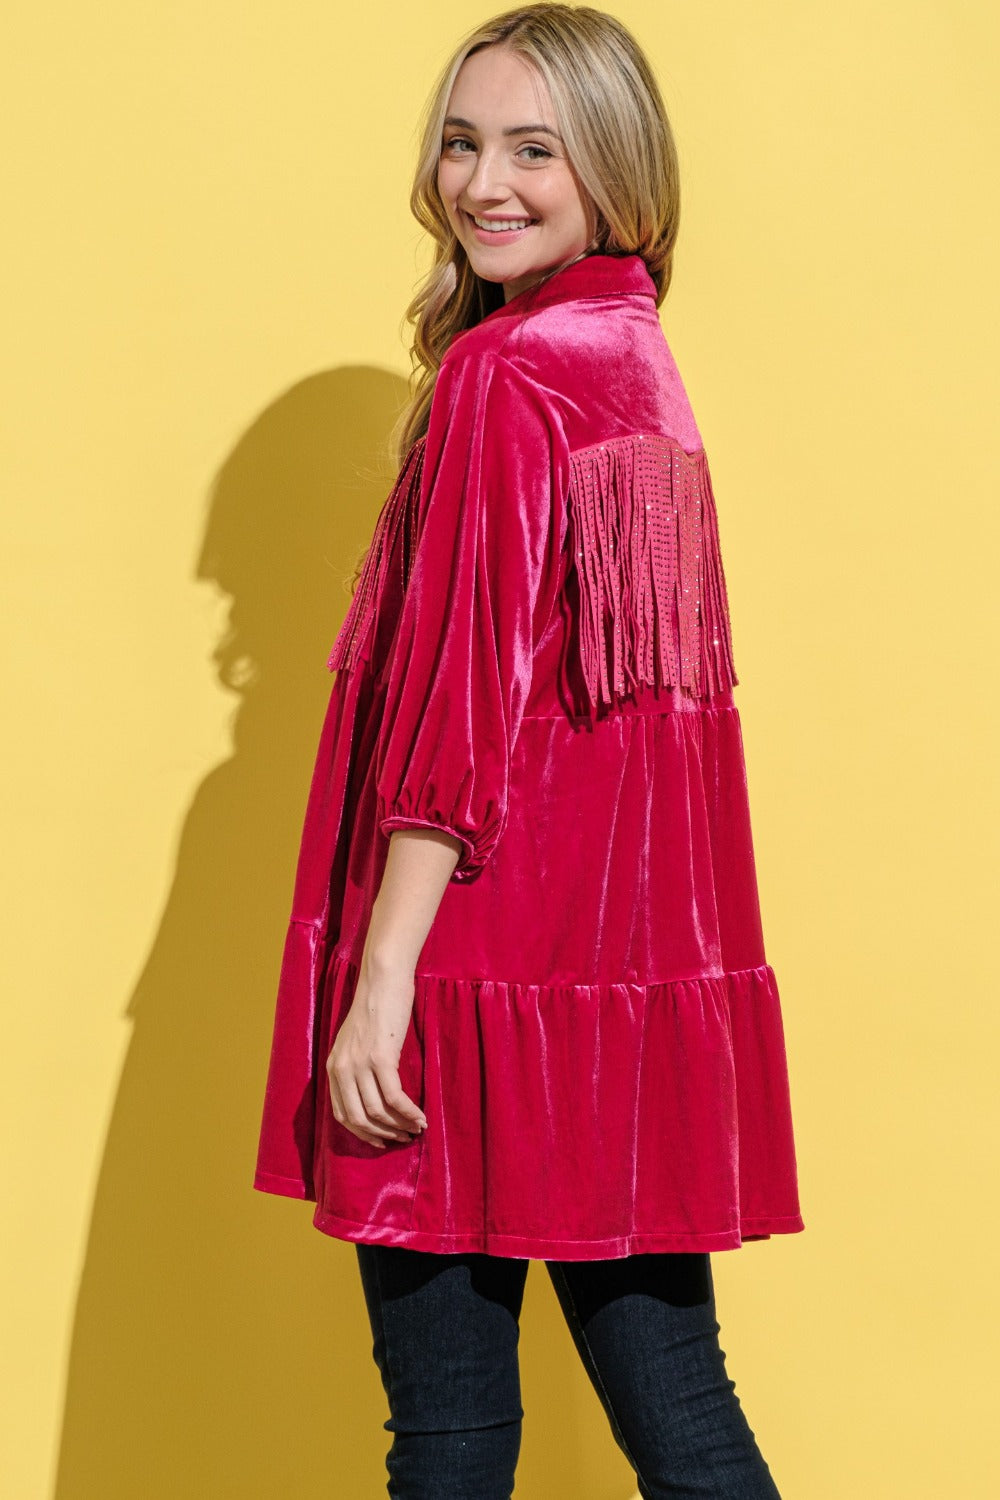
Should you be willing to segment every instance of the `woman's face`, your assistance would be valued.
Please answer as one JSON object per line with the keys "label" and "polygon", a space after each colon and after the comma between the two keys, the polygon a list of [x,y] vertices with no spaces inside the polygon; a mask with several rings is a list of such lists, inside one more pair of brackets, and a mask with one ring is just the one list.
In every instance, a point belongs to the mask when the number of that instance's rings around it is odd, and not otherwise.
{"label": "woman's face", "polygon": [[532,286],[550,267],[583,254],[595,233],[596,219],[589,197],[578,180],[558,134],[555,112],[546,83],[530,64],[500,44],[475,53],[462,63],[449,99],[437,175],[438,188],[450,222],[477,276],[503,285],[506,300]]}

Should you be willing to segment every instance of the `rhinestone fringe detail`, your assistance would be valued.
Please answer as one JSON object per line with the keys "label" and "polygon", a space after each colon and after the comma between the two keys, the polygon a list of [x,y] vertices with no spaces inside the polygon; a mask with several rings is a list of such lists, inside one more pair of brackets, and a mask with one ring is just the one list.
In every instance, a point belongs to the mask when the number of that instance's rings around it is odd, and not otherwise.
{"label": "rhinestone fringe detail", "polygon": [[[385,574],[400,528],[411,514],[411,499],[419,495],[425,445],[425,438],[420,438],[411,447],[395,483],[380,512],[362,570],[349,607],[327,662],[330,671],[354,668],[369,641],[385,582]],[[405,573],[410,548],[400,550]],[[405,577],[400,581],[405,588]]]}
{"label": "rhinestone fringe detail", "polygon": [[657,434],[621,436],[571,453],[570,530],[580,596],[579,646],[582,671],[594,711],[641,683],[685,688],[698,697],[736,685],[726,587],[719,546],[717,515],[705,450],[689,453],[673,438]]}

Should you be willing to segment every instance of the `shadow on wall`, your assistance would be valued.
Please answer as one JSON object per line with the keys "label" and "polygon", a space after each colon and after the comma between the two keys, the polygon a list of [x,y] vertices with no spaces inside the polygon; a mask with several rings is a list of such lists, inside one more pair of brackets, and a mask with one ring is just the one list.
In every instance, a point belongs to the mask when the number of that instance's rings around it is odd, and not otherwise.
{"label": "shadow on wall", "polygon": [[[311,1205],[258,1193],[251,1187],[279,964],[309,775],[331,681],[324,662],[349,601],[347,582],[395,475],[385,440],[407,391],[401,378],[369,368],[344,368],[305,379],[266,409],[238,443],[215,480],[197,574],[232,597],[230,628],[215,653],[221,681],[239,692],[232,757],[210,773],[195,795],[181,834],[175,877],[157,937],[127,1010],[135,1025],[108,1133],[73,1327],[55,1500],[262,1500],[384,1496],[387,1409],[375,1366],[353,1248],[315,1231]],[[541,1266],[532,1266],[522,1321],[522,1373],[526,1422],[517,1489],[520,1500],[622,1500],[634,1486],[579,1364]]]}

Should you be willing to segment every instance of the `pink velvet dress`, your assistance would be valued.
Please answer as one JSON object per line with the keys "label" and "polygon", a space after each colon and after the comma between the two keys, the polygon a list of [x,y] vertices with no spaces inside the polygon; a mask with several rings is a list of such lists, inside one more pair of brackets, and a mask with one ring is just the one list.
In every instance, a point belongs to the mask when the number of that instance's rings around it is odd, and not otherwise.
{"label": "pink velvet dress", "polygon": [[[541,1259],[601,1259],[654,1251],[711,1251],[802,1229],[780,998],[762,937],[726,592],[707,457],[656,309],[654,284],[639,256],[591,255],[509,301],[451,343],[439,372],[427,434],[412,446],[377,523],[366,566],[329,660],[335,677],[309,798],[279,987],[254,1186],[315,1202],[314,1226],[344,1240]],[[325,1063],[353,995],[368,922],[394,829],[444,829],[463,850],[416,965],[414,1009],[399,1061],[402,1086],[424,1110],[429,1126],[414,1142],[367,1146],[332,1117]]]}

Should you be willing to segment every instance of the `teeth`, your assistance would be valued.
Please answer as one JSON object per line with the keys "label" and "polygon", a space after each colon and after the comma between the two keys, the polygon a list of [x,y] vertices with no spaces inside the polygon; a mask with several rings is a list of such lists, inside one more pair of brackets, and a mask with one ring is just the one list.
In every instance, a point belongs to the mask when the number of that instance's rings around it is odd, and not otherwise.
{"label": "teeth", "polygon": [[499,232],[528,227],[533,222],[529,219],[507,220],[493,220],[485,221],[473,216],[477,226],[488,231]]}

